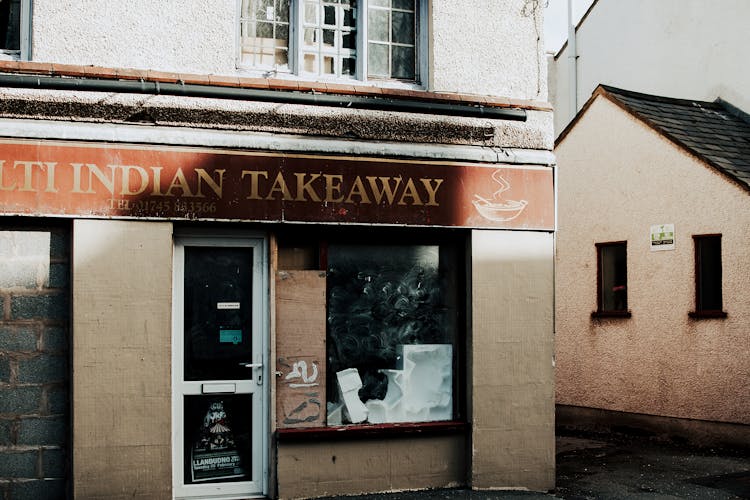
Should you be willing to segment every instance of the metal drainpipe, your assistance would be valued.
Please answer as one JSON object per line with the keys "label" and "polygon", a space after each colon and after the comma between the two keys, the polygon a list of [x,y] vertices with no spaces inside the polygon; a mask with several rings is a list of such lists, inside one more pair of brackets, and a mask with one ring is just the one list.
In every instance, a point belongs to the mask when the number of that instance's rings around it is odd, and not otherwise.
{"label": "metal drainpipe", "polygon": [[572,13],[572,0],[568,0],[568,44],[567,48],[568,52],[569,72],[569,92],[570,114],[570,122],[574,119],[578,111],[577,98],[577,58],[576,35],[576,31]]}
{"label": "metal drainpipe", "polygon": [[436,103],[405,99],[306,93],[290,91],[281,91],[224,87],[177,83],[162,83],[146,81],[98,80],[94,79],[44,76],[0,74],[0,87],[34,88],[57,90],[99,91],[104,92],[157,94],[196,97],[243,100],[362,109],[473,117],[518,121],[526,121],[527,115],[525,109],[488,107],[477,105]]}

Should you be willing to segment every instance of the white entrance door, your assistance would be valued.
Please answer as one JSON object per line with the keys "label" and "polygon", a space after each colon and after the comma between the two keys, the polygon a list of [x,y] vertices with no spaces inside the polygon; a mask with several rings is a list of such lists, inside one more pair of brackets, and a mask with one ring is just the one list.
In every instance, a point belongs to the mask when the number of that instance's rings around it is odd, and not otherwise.
{"label": "white entrance door", "polygon": [[265,495],[266,489],[269,420],[268,347],[268,317],[266,241],[262,238],[182,237],[175,240],[173,303],[173,409],[172,413],[173,467],[173,493],[175,498],[245,498]]}

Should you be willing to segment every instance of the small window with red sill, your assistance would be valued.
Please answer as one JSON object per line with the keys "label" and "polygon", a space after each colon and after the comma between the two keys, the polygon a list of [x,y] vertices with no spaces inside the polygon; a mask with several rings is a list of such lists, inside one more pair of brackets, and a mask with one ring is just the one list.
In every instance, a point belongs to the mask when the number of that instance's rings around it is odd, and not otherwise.
{"label": "small window with red sill", "polygon": [[723,310],[722,283],[721,234],[711,235],[694,235],[695,275],[695,311],[691,312],[690,316],[696,318],[723,318],[727,315]]}
{"label": "small window with red sill", "polygon": [[597,243],[597,309],[591,316],[598,317],[630,317],[628,306],[627,273],[627,245],[625,241],[619,242]]}

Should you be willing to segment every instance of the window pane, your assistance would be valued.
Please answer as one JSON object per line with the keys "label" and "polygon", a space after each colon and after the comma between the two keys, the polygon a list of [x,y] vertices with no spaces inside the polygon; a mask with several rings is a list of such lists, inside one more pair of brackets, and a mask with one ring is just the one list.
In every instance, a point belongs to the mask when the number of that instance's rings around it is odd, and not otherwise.
{"label": "window pane", "polygon": [[323,64],[322,73],[325,74],[334,74],[334,58],[329,56],[324,56],[323,59]]}
{"label": "window pane", "polygon": [[277,8],[276,12],[277,20],[280,22],[289,22],[289,0],[279,0],[277,4]]}
{"label": "window pane", "polygon": [[313,2],[306,2],[304,10],[304,22],[312,24],[318,24],[317,15],[318,11],[318,7],[317,3]]}
{"label": "window pane", "polygon": [[369,0],[369,5],[372,6],[390,7],[390,0]]}
{"label": "window pane", "polygon": [[722,275],[721,252],[721,239],[718,235],[714,237],[704,237],[696,238],[697,251],[696,255],[698,259],[697,266],[698,273],[697,302],[696,306],[697,310],[706,310],[719,311],[723,309],[722,298]]}
{"label": "window pane", "polygon": [[402,79],[415,79],[415,69],[414,48],[410,47],[392,46],[392,60],[391,77]]}
{"label": "window pane", "polygon": [[389,11],[380,9],[369,9],[368,16],[368,34],[369,40],[388,42],[389,40]]}
{"label": "window pane", "polygon": [[330,30],[324,29],[323,32],[323,45],[326,47],[334,47],[335,45],[335,32],[334,30]]}
{"label": "window pane", "polygon": [[241,248],[185,247],[184,306],[185,380],[220,380],[245,379],[251,376],[250,371],[244,368],[240,363],[252,361],[252,325],[251,321],[252,299],[252,249]]}
{"label": "window pane", "polygon": [[414,9],[414,1],[412,0],[393,0],[393,8],[413,11]]}
{"label": "window pane", "polygon": [[184,405],[184,448],[185,452],[184,463],[185,483],[199,483],[203,481],[234,481],[240,479],[250,480],[252,465],[252,395],[237,395],[207,396],[185,396]]}
{"label": "window pane", "polygon": [[344,10],[343,21],[343,26],[348,27],[355,27],[355,23],[356,25],[354,14],[355,10],[353,9],[346,9]]}
{"label": "window pane", "polygon": [[304,54],[303,63],[304,71],[310,73],[318,73],[317,62],[317,56],[314,54]]}
{"label": "window pane", "polygon": [[601,307],[603,311],[627,311],[627,281],[626,258],[626,244],[614,244],[612,245],[603,245],[599,247],[600,275],[601,291]]}
{"label": "window pane", "polygon": [[324,6],[324,19],[323,23],[326,25],[336,25],[335,6]]}
{"label": "window pane", "polygon": [[259,22],[256,28],[257,38],[273,38],[273,23]]}
{"label": "window pane", "polygon": [[276,50],[275,63],[276,64],[280,66],[284,66],[288,64],[288,52],[285,50]]}
{"label": "window pane", "polygon": [[315,47],[317,44],[317,39],[316,35],[317,31],[316,29],[304,29],[304,35],[303,39],[306,46]]}
{"label": "window pane", "polygon": [[351,32],[349,33],[342,33],[342,48],[352,49],[356,49],[356,35]]}
{"label": "window pane", "polygon": [[356,60],[353,58],[342,58],[342,62],[341,75],[356,75]]}
{"label": "window pane", "polygon": [[368,422],[375,423],[432,421],[453,419],[453,381],[456,319],[455,252],[438,246],[423,245],[407,246],[363,246],[330,245],[328,259],[328,395],[328,418],[331,425]]}
{"label": "window pane", "polygon": [[389,46],[387,45],[370,43],[368,46],[368,76],[387,77],[390,75],[389,70]]}
{"label": "window pane", "polygon": [[[289,34],[288,25],[281,25],[281,24],[276,26],[276,30],[275,37],[278,40],[282,40],[286,42],[288,41]],[[287,43],[284,43],[283,46],[287,46]]]}
{"label": "window pane", "polygon": [[395,11],[392,14],[393,25],[392,23],[392,42],[397,43],[410,44],[414,45],[414,14]]}

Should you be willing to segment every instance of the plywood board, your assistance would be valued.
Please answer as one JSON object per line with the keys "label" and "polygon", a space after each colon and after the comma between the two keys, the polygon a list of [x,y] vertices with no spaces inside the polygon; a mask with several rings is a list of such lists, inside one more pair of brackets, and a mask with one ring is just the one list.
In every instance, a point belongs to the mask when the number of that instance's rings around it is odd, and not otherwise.
{"label": "plywood board", "polygon": [[277,271],[276,278],[276,414],[278,428],[316,427],[325,425],[326,417],[326,284],[325,271]]}

